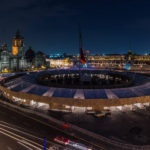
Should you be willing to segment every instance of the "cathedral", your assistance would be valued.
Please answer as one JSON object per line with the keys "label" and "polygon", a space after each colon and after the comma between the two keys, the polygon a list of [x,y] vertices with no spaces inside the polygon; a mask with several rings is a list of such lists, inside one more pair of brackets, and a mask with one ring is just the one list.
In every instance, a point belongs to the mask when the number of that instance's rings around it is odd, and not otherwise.
{"label": "cathedral", "polygon": [[[30,54],[31,47],[30,49],[25,52],[24,49],[24,38],[21,36],[19,31],[17,31],[15,37],[13,38],[12,47],[12,51],[9,51],[7,47],[7,44],[3,44],[0,48],[0,72],[17,71],[24,71],[24,70],[36,67],[36,68],[40,68],[40,67],[45,65],[45,58],[43,53],[41,52],[36,53],[33,59],[33,60],[28,61],[28,59],[26,55],[26,53]],[[40,54],[42,55],[39,55]]]}

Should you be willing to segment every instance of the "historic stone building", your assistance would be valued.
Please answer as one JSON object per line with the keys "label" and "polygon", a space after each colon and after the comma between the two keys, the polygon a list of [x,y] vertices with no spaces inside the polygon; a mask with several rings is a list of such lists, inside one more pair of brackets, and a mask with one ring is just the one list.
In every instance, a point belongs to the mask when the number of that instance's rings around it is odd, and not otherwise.
{"label": "historic stone building", "polygon": [[[16,34],[13,39],[12,46],[12,51],[9,51],[7,45],[8,44],[3,44],[0,48],[0,70],[1,72],[14,71],[23,71],[30,68],[39,68],[43,66],[45,66],[45,57],[43,57],[43,52],[42,54],[38,52],[39,53],[35,53],[35,57],[34,55],[32,62],[31,61],[27,61],[29,60],[25,54],[24,45],[24,38],[21,36],[19,31],[17,31]],[[30,53],[30,49],[28,52]]]}
{"label": "historic stone building", "polygon": [[[120,69],[129,70],[139,70],[137,71],[146,70],[150,70],[150,54],[144,55],[133,54],[131,50],[129,50],[128,53],[122,54],[117,54],[97,55],[92,55],[88,54],[87,56],[85,55],[86,60],[88,69],[89,68],[106,69],[112,69],[116,70]],[[59,57],[54,57],[51,55],[46,59],[47,63],[49,63],[50,68],[69,68],[76,67],[80,66],[78,65],[80,58],[80,56],[76,55],[62,57],[64,56],[60,55]],[[82,67],[87,67],[85,66],[84,66]]]}
{"label": "historic stone building", "polygon": [[27,63],[25,58],[24,49],[24,39],[20,34],[18,30],[16,33],[16,35],[13,39],[12,51],[11,62],[11,69],[14,70],[23,70],[27,67]]}

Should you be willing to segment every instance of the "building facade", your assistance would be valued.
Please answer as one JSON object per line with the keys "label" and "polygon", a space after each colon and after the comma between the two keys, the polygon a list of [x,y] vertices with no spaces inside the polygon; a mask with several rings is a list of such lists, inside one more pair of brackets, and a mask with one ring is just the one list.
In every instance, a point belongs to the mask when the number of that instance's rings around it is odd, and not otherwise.
{"label": "building facade", "polygon": [[[86,64],[90,69],[90,67],[94,68],[103,69],[117,69],[134,70],[150,70],[150,55],[141,55],[133,54],[131,50],[129,50],[127,54],[109,54],[104,56],[102,55],[85,55],[86,60],[87,64]],[[80,57],[76,55],[72,55],[72,57],[56,58],[47,58],[46,61],[49,62],[51,68],[63,68],[78,67]],[[65,62],[66,58],[68,58],[67,61],[66,60]]]}
{"label": "building facade", "polygon": [[43,54],[39,53],[40,52],[35,53],[35,55],[32,62],[27,60],[29,59],[27,57],[25,54],[24,45],[24,38],[21,36],[19,31],[17,31],[15,36],[13,37],[12,46],[12,51],[8,50],[7,44],[3,44],[0,48],[0,72],[23,71],[27,69],[34,68],[40,68],[41,66],[45,66],[45,57],[43,57]]}

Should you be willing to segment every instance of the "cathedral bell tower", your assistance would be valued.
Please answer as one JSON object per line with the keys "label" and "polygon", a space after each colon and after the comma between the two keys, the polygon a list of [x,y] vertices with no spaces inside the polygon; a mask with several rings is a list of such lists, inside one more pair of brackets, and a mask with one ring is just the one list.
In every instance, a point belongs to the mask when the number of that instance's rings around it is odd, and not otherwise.
{"label": "cathedral bell tower", "polygon": [[19,57],[23,56],[24,50],[24,39],[20,34],[19,29],[16,33],[15,37],[13,38],[12,49],[12,55],[15,56],[21,56]]}
{"label": "cathedral bell tower", "polygon": [[13,39],[12,44],[12,69],[16,71],[18,71],[22,69],[24,64],[24,39],[20,34],[19,29],[16,33],[16,34]]}

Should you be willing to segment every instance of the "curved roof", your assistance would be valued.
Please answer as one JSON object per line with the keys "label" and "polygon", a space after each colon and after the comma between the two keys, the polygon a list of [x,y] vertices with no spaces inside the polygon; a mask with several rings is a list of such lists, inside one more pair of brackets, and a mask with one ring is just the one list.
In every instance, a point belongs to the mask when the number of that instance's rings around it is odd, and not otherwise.
{"label": "curved roof", "polygon": [[[50,87],[38,85],[36,82],[36,77],[40,75],[48,72],[60,74],[58,73],[65,73],[69,71],[69,73],[72,73],[78,71],[74,69],[70,70],[61,69],[57,70],[53,69],[55,70],[43,71],[39,73],[37,72],[31,73],[8,83],[6,83],[7,88],[11,89],[13,91],[25,92],[28,93],[35,94],[43,96],[54,97],[58,97],[80,99],[113,99],[126,98],[133,97],[146,96],[150,95],[150,78],[139,74],[123,72],[119,72],[119,74],[123,74],[128,76],[134,80],[135,84],[134,86],[130,87],[123,88],[107,89],[80,89],[62,88]],[[90,70],[91,72],[98,73],[107,73],[111,71],[106,70]]]}

